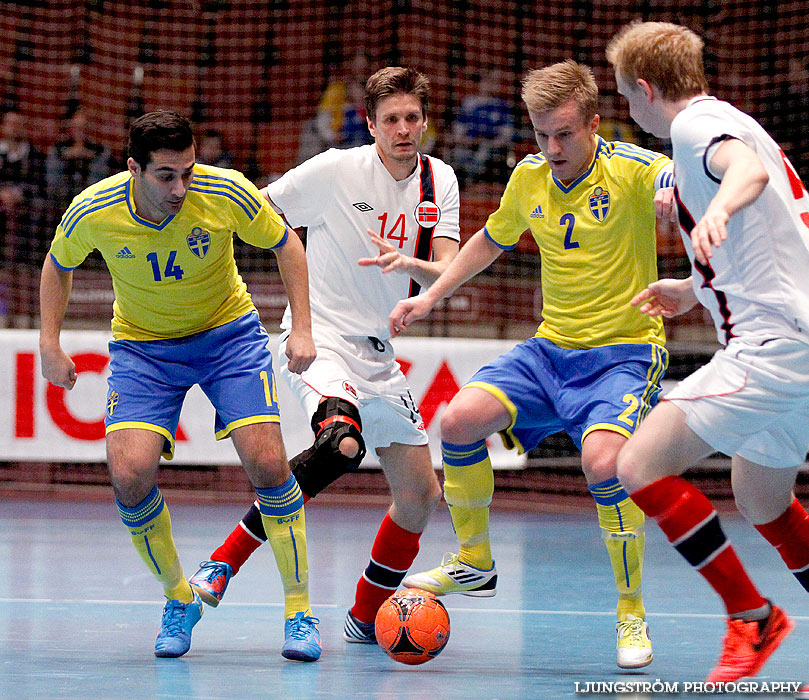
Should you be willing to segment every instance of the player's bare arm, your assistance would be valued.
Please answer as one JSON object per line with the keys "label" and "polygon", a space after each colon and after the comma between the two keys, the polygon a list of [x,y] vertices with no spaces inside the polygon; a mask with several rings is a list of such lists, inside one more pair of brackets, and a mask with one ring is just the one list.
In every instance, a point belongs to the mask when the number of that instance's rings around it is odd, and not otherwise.
{"label": "player's bare arm", "polygon": [[445,237],[437,237],[433,240],[432,249],[432,260],[424,260],[411,256],[404,255],[394,246],[380,237],[370,229],[366,229],[371,240],[379,250],[379,255],[369,258],[361,258],[357,261],[360,266],[378,266],[384,274],[395,271],[406,274],[422,286],[429,286],[439,277],[458,253],[459,249],[459,242]]}
{"label": "player's bare arm", "polygon": [[76,382],[75,365],[71,359],[62,349],[60,343],[60,332],[72,288],[73,272],[59,270],[48,254],[42,269],[40,285],[40,311],[41,315],[40,348],[41,368],[42,376],[54,385],[72,389]]}
{"label": "player's bare arm", "polygon": [[289,359],[288,367],[291,372],[299,374],[307,369],[315,359],[316,351],[312,336],[308,284],[308,271],[303,244],[295,232],[291,231],[284,245],[273,249],[277,259],[280,273],[289,301],[292,319],[292,326],[286,348],[286,354]]}
{"label": "player's bare arm", "polygon": [[655,281],[633,298],[630,302],[632,306],[639,306],[639,311],[650,316],[663,316],[668,318],[682,314],[694,307],[698,301],[693,289],[691,276],[685,279],[663,279]]}
{"label": "player's bare arm", "polygon": [[676,235],[677,231],[678,214],[673,187],[667,187],[657,190],[654,197],[654,201],[656,218],[656,229],[658,234],[671,236]]}
{"label": "player's bare arm", "polygon": [[466,281],[490,265],[503,251],[485,236],[485,231],[481,229],[473,235],[434,283],[423,293],[415,297],[399,301],[389,317],[391,334],[395,336],[404,330],[409,324],[426,316],[438,301],[451,294]]}
{"label": "player's bare arm", "polygon": [[737,139],[729,139],[719,146],[710,161],[710,170],[721,179],[720,187],[703,216],[690,233],[695,256],[701,263],[706,264],[712,255],[712,248],[718,248],[727,237],[726,223],[731,216],[756,200],[768,183],[769,176],[760,158],[749,146]]}

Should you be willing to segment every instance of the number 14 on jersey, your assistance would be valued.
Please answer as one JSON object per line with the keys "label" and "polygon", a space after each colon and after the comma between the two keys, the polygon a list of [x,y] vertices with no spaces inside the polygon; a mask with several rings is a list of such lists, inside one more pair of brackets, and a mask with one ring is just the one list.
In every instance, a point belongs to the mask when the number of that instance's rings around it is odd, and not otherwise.
{"label": "number 14 on jersey", "polygon": [[388,219],[388,213],[386,212],[377,218],[381,223],[379,236],[381,238],[398,242],[399,249],[403,248],[405,243],[408,239],[405,233],[405,217],[404,213],[400,213],[398,217],[392,225],[386,231]]}

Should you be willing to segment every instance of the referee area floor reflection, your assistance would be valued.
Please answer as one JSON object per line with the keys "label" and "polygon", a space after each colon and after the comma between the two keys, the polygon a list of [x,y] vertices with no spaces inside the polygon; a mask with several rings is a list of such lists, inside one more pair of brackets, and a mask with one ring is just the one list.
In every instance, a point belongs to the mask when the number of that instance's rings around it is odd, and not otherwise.
{"label": "referee area floor reflection", "polygon": [[[787,683],[809,682],[809,619],[806,595],[773,549],[738,515],[723,514],[724,527],[755,582],[793,617],[797,626],[757,677],[719,694],[701,685],[718,658],[726,625],[720,600],[672,549],[654,523],[647,524],[644,594],[655,657],[650,666],[629,672],[615,666],[615,591],[593,508],[569,513],[492,511],[491,532],[499,579],[495,598],[444,597],[451,621],[450,643],[437,658],[421,666],[398,665],[374,645],[346,644],[341,627],[385,507],[358,507],[311,502],[306,506],[312,611],[319,618],[324,652],[318,663],[300,664],[282,659],[283,613],[281,584],[269,548],[262,547],[231,581],[222,604],[207,609],[194,630],[190,653],[180,659],[157,659],[152,654],[163,603],[159,588],[135,553],[110,496],[109,502],[73,502],[15,499],[0,502],[0,698],[12,700],[205,699],[478,700],[554,700],[558,698],[742,698],[792,698]],[[168,494],[176,543],[186,575],[191,575],[250,505],[192,505],[172,502]],[[413,570],[436,567],[445,551],[458,551],[444,503],[425,531]]]}

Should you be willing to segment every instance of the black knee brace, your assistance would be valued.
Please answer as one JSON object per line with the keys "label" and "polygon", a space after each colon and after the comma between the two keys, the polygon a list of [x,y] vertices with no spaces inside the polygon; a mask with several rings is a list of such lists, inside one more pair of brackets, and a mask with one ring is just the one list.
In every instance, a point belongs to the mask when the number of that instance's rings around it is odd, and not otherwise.
{"label": "black knee brace", "polygon": [[[328,397],[319,406],[312,417],[311,425],[316,438],[312,446],[290,460],[290,467],[303,493],[311,499],[343,474],[357,470],[366,452],[365,444],[361,433],[362,427],[359,411],[352,403],[336,397]],[[347,437],[352,437],[357,441],[359,448],[358,454],[351,458],[344,456],[339,449],[340,442]]]}

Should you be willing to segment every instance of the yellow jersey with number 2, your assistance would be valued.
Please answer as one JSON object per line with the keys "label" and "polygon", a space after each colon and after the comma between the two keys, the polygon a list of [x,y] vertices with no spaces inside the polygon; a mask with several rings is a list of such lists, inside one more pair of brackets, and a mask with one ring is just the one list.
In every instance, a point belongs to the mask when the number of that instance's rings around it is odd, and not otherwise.
{"label": "yellow jersey with number 2", "polygon": [[673,185],[671,162],[666,156],[624,142],[607,142],[597,136],[596,152],[588,169],[572,183],[565,185],[555,178],[545,158],[541,154],[527,156],[517,165],[510,178],[498,209],[487,220],[485,231],[490,240],[503,249],[514,248],[525,230],[529,229],[540,251],[543,319],[535,336],[546,338],[563,348],[582,349],[620,343],[665,343],[662,319],[649,317],[630,306],[629,301],[657,277],[655,211],[653,199],[657,189]]}

